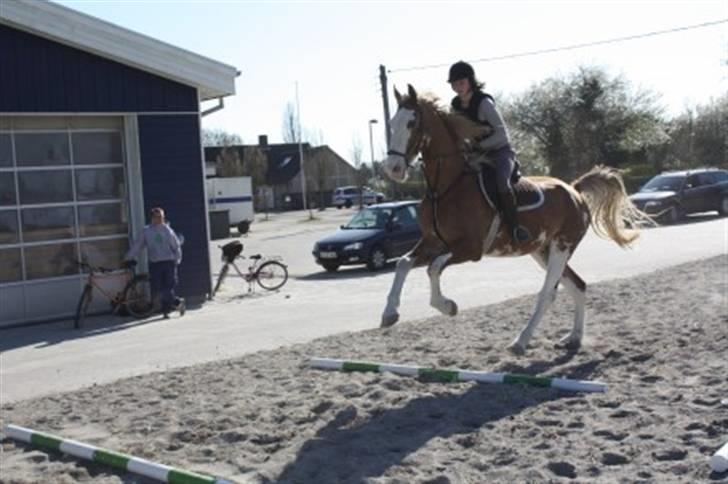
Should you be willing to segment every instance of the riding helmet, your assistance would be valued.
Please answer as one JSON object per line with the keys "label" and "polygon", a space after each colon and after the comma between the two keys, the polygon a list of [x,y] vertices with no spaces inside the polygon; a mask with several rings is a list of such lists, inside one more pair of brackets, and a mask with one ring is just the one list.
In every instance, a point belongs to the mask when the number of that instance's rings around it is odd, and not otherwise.
{"label": "riding helmet", "polygon": [[473,67],[469,64],[463,61],[458,61],[451,66],[449,72],[448,82],[453,82],[462,79],[472,79],[475,77],[475,73]]}

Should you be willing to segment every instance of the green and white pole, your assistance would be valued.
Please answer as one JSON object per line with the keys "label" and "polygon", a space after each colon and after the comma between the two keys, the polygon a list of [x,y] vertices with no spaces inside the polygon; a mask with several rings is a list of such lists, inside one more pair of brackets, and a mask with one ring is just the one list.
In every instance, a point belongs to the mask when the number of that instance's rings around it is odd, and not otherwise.
{"label": "green and white pole", "polygon": [[46,449],[57,451],[97,463],[110,466],[118,469],[142,475],[163,482],[173,484],[232,484],[232,481],[225,480],[174,468],[135,457],[68,439],[63,439],[53,435],[14,425],[6,425],[4,432],[7,437]]}
{"label": "green and white pole", "polygon": [[595,381],[575,380],[561,378],[541,377],[522,374],[499,373],[475,371],[456,369],[441,369],[359,361],[347,361],[338,359],[320,358],[312,358],[310,364],[312,368],[335,370],[347,372],[389,372],[404,376],[419,377],[449,382],[463,382],[472,381],[482,383],[511,384],[519,384],[532,386],[557,388],[562,390],[588,392],[606,392],[607,384]]}

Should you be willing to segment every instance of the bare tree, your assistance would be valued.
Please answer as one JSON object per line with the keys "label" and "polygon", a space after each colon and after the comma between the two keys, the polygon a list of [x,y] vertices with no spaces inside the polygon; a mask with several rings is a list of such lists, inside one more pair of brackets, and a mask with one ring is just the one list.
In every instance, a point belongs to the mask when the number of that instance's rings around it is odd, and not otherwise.
{"label": "bare tree", "polygon": [[352,140],[351,155],[351,159],[354,163],[356,170],[356,181],[358,190],[360,195],[359,204],[359,208],[363,209],[363,188],[365,181],[363,177],[362,164],[362,155],[363,151],[361,141],[356,135]]}
{"label": "bare tree", "polygon": [[212,129],[202,128],[202,143],[204,147],[213,147],[239,145],[242,144],[242,138],[237,134],[228,132],[224,130],[216,128],[217,129]]}
{"label": "bare tree", "polygon": [[299,123],[298,114],[293,103],[291,102],[287,102],[283,118],[282,131],[283,141],[286,143],[297,143],[299,140],[299,128],[298,130]]}

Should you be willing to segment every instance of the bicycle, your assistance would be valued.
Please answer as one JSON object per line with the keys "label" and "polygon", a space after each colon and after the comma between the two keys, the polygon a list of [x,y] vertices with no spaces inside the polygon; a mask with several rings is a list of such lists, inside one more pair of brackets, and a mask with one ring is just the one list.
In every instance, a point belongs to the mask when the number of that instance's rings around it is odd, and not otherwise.
{"label": "bicycle", "polygon": [[144,318],[152,314],[154,306],[151,296],[150,280],[148,274],[134,274],[133,265],[127,265],[122,268],[125,272],[126,282],[123,289],[115,295],[111,294],[96,282],[100,274],[109,274],[118,270],[102,267],[95,267],[83,262],[75,261],[78,266],[89,271],[87,280],[77,305],[74,321],[74,328],[79,329],[86,315],[94,294],[94,288],[111,302],[112,314],[119,314],[124,310],[130,315],[136,318]]}
{"label": "bicycle", "polygon": [[288,281],[288,273],[287,266],[281,262],[280,257],[267,257],[260,254],[251,255],[247,257],[252,263],[247,269],[247,273],[242,272],[235,263],[235,259],[244,259],[246,257],[241,255],[243,248],[243,244],[238,241],[234,241],[219,247],[222,251],[222,257],[223,265],[216,284],[212,293],[212,298],[217,293],[232,266],[239,276],[248,283],[248,292],[252,292],[254,287],[255,282],[265,290],[272,291],[279,289]]}

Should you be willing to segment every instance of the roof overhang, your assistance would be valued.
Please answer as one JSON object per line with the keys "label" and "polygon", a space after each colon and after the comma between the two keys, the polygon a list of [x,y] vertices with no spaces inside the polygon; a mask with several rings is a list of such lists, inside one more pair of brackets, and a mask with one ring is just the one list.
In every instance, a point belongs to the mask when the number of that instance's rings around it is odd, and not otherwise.
{"label": "roof overhang", "polygon": [[0,23],[136,68],[198,89],[200,101],[231,95],[235,94],[235,79],[239,73],[236,68],[99,19],[49,1],[28,0],[2,1],[0,8]]}

